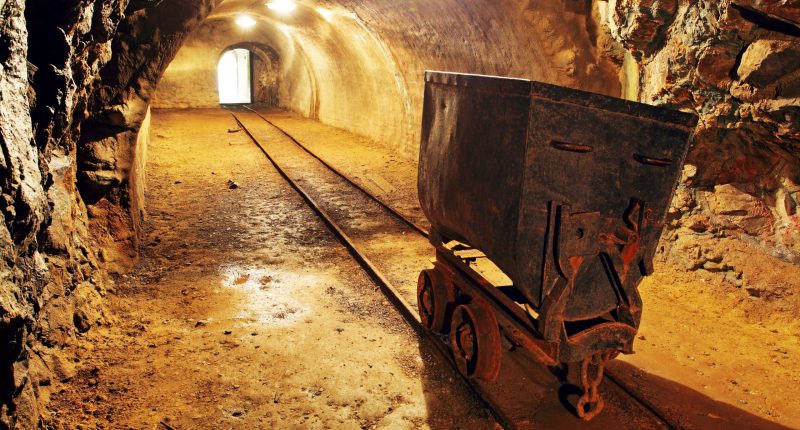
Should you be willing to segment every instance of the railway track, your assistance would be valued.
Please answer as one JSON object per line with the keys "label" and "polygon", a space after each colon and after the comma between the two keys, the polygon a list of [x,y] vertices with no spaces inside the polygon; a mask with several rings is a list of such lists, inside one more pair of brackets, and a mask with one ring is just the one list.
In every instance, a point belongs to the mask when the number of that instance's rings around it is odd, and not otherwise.
{"label": "railway track", "polygon": [[[401,274],[391,268],[387,271],[381,270],[380,260],[392,257],[371,244],[368,236],[376,237],[376,230],[393,231],[410,242],[415,242],[410,236],[417,236],[417,242],[409,245],[428,250],[421,253],[428,259],[434,255],[433,247],[427,244],[428,230],[363,187],[320,157],[285,130],[253,109],[245,108],[248,112],[231,111],[232,116],[241,129],[262,152],[278,172],[327,226],[398,310],[410,326],[460,375],[445,340],[423,328],[416,309],[416,285],[406,285],[398,279],[408,279],[408,274]],[[554,383],[556,379],[549,370],[522,354],[504,354],[503,367],[516,370],[508,373],[513,377],[500,377],[495,383],[483,383],[462,376],[463,380],[483,401],[501,425],[509,429],[560,428],[564,427],[595,429],[629,424],[630,428],[681,429],[680,425],[670,421],[667,416],[612,373],[608,373],[603,388],[606,399],[606,411],[592,421],[586,422],[574,417],[565,407],[563,397],[567,395]],[[293,175],[291,171],[309,174],[314,170],[329,178],[313,185],[313,180]],[[263,136],[277,137],[292,145],[264,145]],[[341,194],[343,186],[357,189],[348,197],[355,200],[343,205]],[[384,221],[373,225],[359,226],[359,219],[365,218],[374,221],[382,216]],[[275,152],[284,152],[280,162]],[[405,235],[405,230],[412,230],[416,235]],[[518,377],[521,370],[528,373],[522,378]],[[520,397],[519,392],[524,392],[527,398]],[[417,271],[421,268],[417,264],[412,270]],[[302,162],[300,154],[307,159]],[[371,259],[368,254],[378,256]],[[416,280],[416,273],[410,279]]]}

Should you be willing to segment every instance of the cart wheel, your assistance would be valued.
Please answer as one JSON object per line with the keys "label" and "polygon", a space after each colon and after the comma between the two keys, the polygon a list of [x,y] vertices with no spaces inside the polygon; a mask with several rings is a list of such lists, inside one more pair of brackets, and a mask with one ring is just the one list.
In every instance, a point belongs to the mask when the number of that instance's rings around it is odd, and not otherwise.
{"label": "cart wheel", "polygon": [[467,305],[459,305],[453,312],[451,328],[451,346],[458,369],[464,375],[471,378],[477,378],[487,381],[493,381],[498,375],[500,368],[500,361],[502,352],[498,324],[494,312],[486,302],[477,300]]}
{"label": "cart wheel", "polygon": [[448,328],[447,319],[449,311],[455,299],[455,293],[452,284],[436,269],[426,269],[421,272],[418,279],[417,300],[419,313],[423,326],[434,332],[443,332]]}

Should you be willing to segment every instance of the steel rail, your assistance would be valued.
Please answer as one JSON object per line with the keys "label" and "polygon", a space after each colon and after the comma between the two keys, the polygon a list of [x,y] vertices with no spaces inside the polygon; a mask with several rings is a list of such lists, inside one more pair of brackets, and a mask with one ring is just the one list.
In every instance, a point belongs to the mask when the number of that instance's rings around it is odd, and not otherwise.
{"label": "steel rail", "polygon": [[[406,319],[417,331],[429,336],[429,332],[423,328],[416,312],[397,292],[375,266],[371,263],[367,257],[358,251],[353,243],[347,236],[324,212],[298,185],[296,189],[334,232],[341,241],[348,241],[345,245],[359,262],[364,261],[375,270],[365,268],[378,285],[386,285],[390,295],[395,295],[401,302],[395,304],[401,307],[401,311]],[[429,232],[408,219],[399,211],[395,209],[361,186],[324,160],[301,143],[288,132],[250,107],[244,106],[268,124],[276,129],[307,153],[319,161],[328,169],[358,189],[364,194],[425,237],[429,238]],[[683,427],[672,423],[654,404],[638,395],[635,390],[625,383],[609,369],[605,369],[604,373],[609,381],[665,425],[668,430],[679,430]],[[265,154],[276,168],[288,182],[295,184],[282,170],[256,139],[250,133],[234,114],[234,117],[239,125]],[[448,362],[455,366],[449,354],[449,350],[442,352],[443,346],[440,342],[434,340],[433,343],[438,351],[444,355]],[[479,389],[469,380],[461,376],[480,396]],[[406,316],[407,312],[413,314],[413,322]],[[493,414],[499,414],[494,409],[490,408]],[[455,367],[456,372],[460,374]]]}
{"label": "steel rail", "polygon": [[241,128],[268,159],[278,172],[315,212],[332,231],[337,238],[343,243],[357,261],[366,268],[368,273],[378,285],[385,289],[389,296],[401,309],[404,318],[411,323],[420,324],[419,316],[413,311],[411,306],[390,283],[388,279],[363,253],[359,252],[351,238],[334,222],[332,217],[294,180],[288,175],[281,165],[277,162],[260,142],[239,119],[236,115],[232,113],[233,118]]}
{"label": "steel rail", "polygon": [[257,111],[247,106],[242,106],[258,116],[264,121],[279,131],[299,147],[321,163],[330,170],[337,175],[355,187],[385,209],[393,214],[399,219],[425,237],[429,237],[429,231],[425,228],[414,222],[405,215],[353,180],[319,156],[309,149],[287,131],[265,117]]}
{"label": "steel rail", "polygon": [[659,419],[669,430],[678,430],[683,429],[683,427],[670,421],[663,412],[662,412],[651,402],[639,396],[634,389],[625,383],[617,376],[613,372],[609,372],[609,369],[605,369],[604,372],[607,379],[615,385],[622,391],[637,402],[642,407]]}
{"label": "steel rail", "polygon": [[450,355],[449,351],[443,343],[422,326],[417,312],[402,296],[389,280],[365,254],[359,250],[354,241],[344,232],[327,212],[294,180],[290,176],[235,114],[230,112],[234,119],[241,129],[267,158],[279,174],[297,193],[345,247],[352,256],[378,286],[399,311],[409,326],[431,345],[436,352],[450,364],[453,370],[471,389],[504,429],[512,429],[507,418],[501,411],[486,400],[479,387],[459,372],[455,363]]}

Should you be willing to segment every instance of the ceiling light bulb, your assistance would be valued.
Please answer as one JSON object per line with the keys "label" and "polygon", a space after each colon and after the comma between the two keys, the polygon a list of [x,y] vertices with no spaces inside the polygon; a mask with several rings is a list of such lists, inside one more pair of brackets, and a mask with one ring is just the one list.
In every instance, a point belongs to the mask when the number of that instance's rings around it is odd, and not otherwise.
{"label": "ceiling light bulb", "polygon": [[273,0],[265,5],[270,9],[278,12],[285,13],[291,12],[296,9],[297,5],[294,0]]}
{"label": "ceiling light bulb", "polygon": [[257,22],[253,18],[248,15],[241,15],[235,21],[238,26],[244,28],[249,28],[253,27],[256,23]]}

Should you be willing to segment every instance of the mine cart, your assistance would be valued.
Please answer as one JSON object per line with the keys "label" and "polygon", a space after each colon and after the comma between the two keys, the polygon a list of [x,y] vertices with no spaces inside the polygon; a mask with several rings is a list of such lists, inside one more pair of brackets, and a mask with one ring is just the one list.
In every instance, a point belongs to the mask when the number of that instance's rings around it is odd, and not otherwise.
{"label": "mine cart", "polygon": [[[690,114],[527,80],[434,72],[427,72],[426,79],[419,172],[420,205],[433,226],[430,238],[437,251],[434,268],[421,272],[418,287],[419,313],[426,328],[446,336],[458,367],[466,376],[490,381],[498,375],[502,353],[522,348],[545,365],[577,369],[576,384],[584,390],[576,406],[577,414],[589,420],[604,406],[596,388],[602,379],[604,362],[621,353],[631,353],[643,306],[637,288],[643,277],[652,274],[652,263],[667,210],[681,172],[696,117]],[[481,267],[495,267],[509,281],[493,281]]]}

